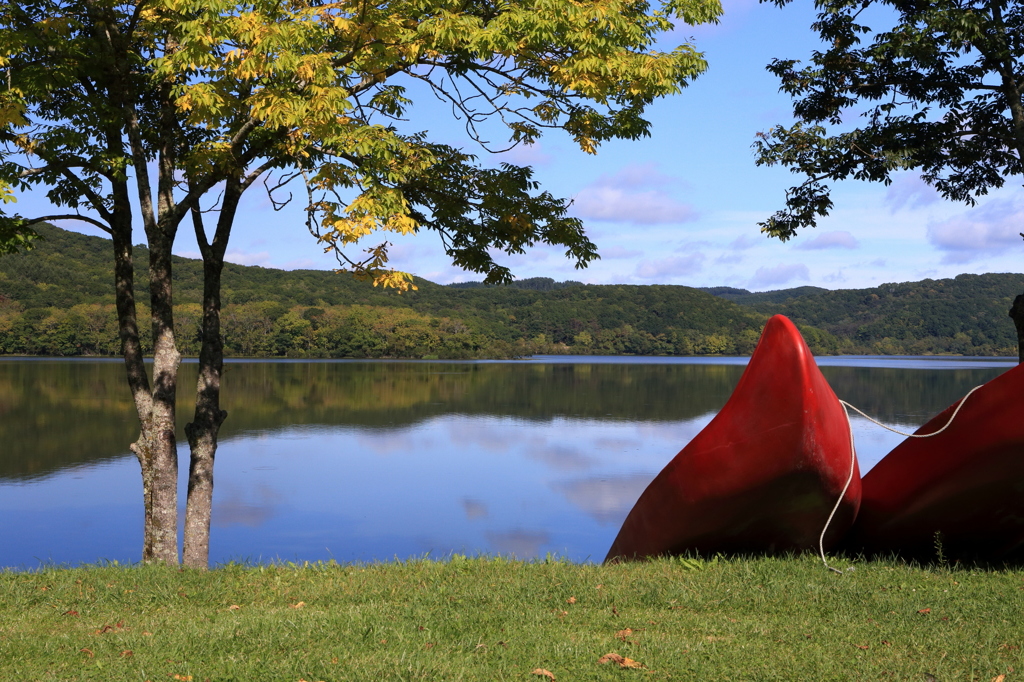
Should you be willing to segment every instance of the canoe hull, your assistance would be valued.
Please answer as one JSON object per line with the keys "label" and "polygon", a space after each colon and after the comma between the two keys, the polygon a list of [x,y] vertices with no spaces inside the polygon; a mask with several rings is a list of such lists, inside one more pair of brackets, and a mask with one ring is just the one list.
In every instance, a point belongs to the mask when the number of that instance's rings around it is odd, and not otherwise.
{"label": "canoe hull", "polygon": [[815,547],[830,512],[854,468],[852,480],[826,536],[827,545],[833,545],[851,525],[857,513],[860,496],[860,474],[851,447],[849,426],[842,407],[815,363],[812,354],[794,324],[781,315],[770,319],[743,375],[722,411],[652,480],[627,517],[605,561],[681,553],[750,552],[801,550]]}
{"label": "canoe hull", "polygon": [[[910,558],[929,560],[938,557],[937,542],[941,542],[943,556],[950,559],[1000,560],[1021,557],[1024,540],[1024,364],[1003,373],[970,395],[949,428],[932,438],[908,438],[887,455],[864,477],[862,509],[846,545],[852,550],[874,555],[897,554]],[[922,426],[916,434],[934,433],[948,422],[959,401]]]}

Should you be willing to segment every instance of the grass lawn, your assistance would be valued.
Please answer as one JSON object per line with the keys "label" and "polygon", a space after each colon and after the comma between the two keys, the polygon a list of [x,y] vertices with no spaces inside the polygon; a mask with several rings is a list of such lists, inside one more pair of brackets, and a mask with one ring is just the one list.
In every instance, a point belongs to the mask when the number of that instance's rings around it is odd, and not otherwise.
{"label": "grass lawn", "polygon": [[839,562],[853,568],[837,576],[812,557],[734,558],[706,561],[673,559],[609,566],[456,557],[444,562],[414,561],[371,565],[225,566],[204,573],[153,566],[58,568],[26,573],[0,572],[0,680],[247,680],[534,680],[937,680],[1024,681],[1024,571],[913,566],[894,561]]}

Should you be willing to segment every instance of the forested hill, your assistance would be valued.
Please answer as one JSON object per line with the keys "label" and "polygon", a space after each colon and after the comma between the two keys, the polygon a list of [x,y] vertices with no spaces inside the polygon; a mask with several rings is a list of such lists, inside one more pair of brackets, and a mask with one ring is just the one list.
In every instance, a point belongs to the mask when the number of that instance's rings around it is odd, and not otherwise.
{"label": "forested hill", "polygon": [[973,355],[1016,355],[1017,344],[1014,325],[1007,314],[1014,298],[1024,291],[1024,274],[1001,273],[977,275],[965,274],[949,279],[884,284],[874,288],[829,291],[814,286],[767,292],[754,292],[723,287],[705,290],[766,314],[785,314],[799,324],[811,325],[828,331],[841,339],[841,352],[888,354],[950,353]]}
{"label": "forested hill", "polygon": [[[800,325],[815,353],[913,353],[1015,354],[1016,342],[1007,312],[1013,296],[1024,290],[1024,275],[963,275],[955,279],[888,285],[874,289],[829,291],[812,287],[757,293],[726,287],[703,290],[680,286],[587,285],[535,277],[498,288],[472,283],[442,286],[417,278],[418,290],[400,295],[356,281],[349,275],[315,270],[286,271],[226,263],[223,287],[223,326],[228,354],[239,356],[340,357],[504,357],[540,353],[621,354],[749,354],[767,315],[784,312]],[[46,239],[30,252],[0,258],[0,353],[50,355],[117,354],[118,346],[113,302],[110,241],[46,226],[40,230]],[[200,261],[175,257],[174,266],[177,339],[184,354],[198,353],[202,273]],[[136,246],[138,301],[149,299],[145,276],[148,253]]]}
{"label": "forested hill", "polygon": [[[223,280],[223,329],[228,353],[243,356],[341,357],[505,357],[537,353],[665,354],[742,354],[751,352],[766,315],[692,288],[673,286],[582,285],[575,282],[555,283],[548,279],[525,280],[506,287],[442,286],[417,278],[418,291],[399,294],[355,281],[350,275],[321,271],[286,271],[226,264]],[[31,252],[0,258],[0,353],[54,355],[117,354],[118,346],[113,304],[110,241],[46,226],[39,230],[45,238]],[[199,260],[174,258],[177,341],[185,355],[198,353],[202,270]],[[138,301],[149,298],[144,275],[148,256],[144,248],[136,247]],[[810,328],[806,335],[820,352],[834,351],[836,339]]]}

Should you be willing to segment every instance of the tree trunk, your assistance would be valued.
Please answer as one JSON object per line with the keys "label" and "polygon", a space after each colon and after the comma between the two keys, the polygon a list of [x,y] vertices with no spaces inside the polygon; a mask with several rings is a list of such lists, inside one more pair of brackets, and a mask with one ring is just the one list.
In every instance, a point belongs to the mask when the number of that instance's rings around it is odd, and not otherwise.
{"label": "tree trunk", "polygon": [[144,490],[148,491],[147,520],[143,560],[178,564],[177,521],[177,493],[178,465],[176,441],[176,389],[180,355],[176,347],[173,326],[173,306],[171,282],[171,246],[173,238],[160,231],[159,235],[149,234],[150,256],[150,286],[154,348],[152,405],[148,418],[143,420],[143,434],[147,437],[143,445],[135,450],[142,464]]}
{"label": "tree trunk", "polygon": [[1024,293],[1016,297],[1009,313],[1016,327],[1018,343],[1018,355],[1019,363],[1024,363]]}
{"label": "tree trunk", "polygon": [[228,413],[220,409],[220,393],[223,364],[223,341],[220,328],[220,289],[223,260],[214,261],[204,258],[204,288],[202,338],[194,418],[185,428],[191,452],[184,538],[184,565],[194,568],[207,568],[209,560],[209,540],[212,506],[214,464],[219,429]]}
{"label": "tree trunk", "polygon": [[206,569],[209,562],[209,540],[212,510],[214,463],[217,449],[219,429],[228,413],[220,409],[220,393],[223,368],[223,339],[221,333],[221,279],[226,249],[240,197],[244,188],[239,178],[227,178],[215,234],[212,243],[208,240],[199,206],[190,207],[197,240],[203,257],[204,281],[202,336],[194,418],[186,427],[191,452],[184,538],[184,562],[187,567]]}
{"label": "tree trunk", "polygon": [[[115,202],[111,229],[115,266],[115,297],[122,350],[129,385],[140,421],[140,436],[130,447],[139,459],[143,481],[144,521],[142,561],[178,564],[176,493],[177,463],[174,435],[174,379],[178,361],[173,339],[162,332],[158,335],[160,347],[154,366],[154,379],[157,391],[151,390],[139,337],[134,289],[134,269],[131,240],[132,233],[130,211],[123,208],[128,205],[127,188],[118,186],[114,188]],[[166,279],[170,277],[168,257]]]}

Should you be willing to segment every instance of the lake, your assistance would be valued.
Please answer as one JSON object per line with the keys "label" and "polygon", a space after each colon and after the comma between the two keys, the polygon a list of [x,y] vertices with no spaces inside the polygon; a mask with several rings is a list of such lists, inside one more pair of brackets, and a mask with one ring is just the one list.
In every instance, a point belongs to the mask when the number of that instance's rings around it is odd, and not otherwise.
{"label": "lake", "polygon": [[[636,358],[555,356],[508,362],[231,361],[225,367],[223,404],[230,414],[222,429],[216,467],[210,561],[368,561],[459,553],[512,555],[526,559],[552,554],[576,561],[601,561],[625,516],[650,479],[720,410],[741,375],[747,358]],[[31,568],[47,563],[132,562],[140,558],[142,519],[141,480],[138,464],[128,448],[138,431],[120,360],[0,358],[0,567]],[[974,387],[1015,366],[1013,358],[820,357],[819,364],[838,395],[892,427],[911,431]],[[854,416],[853,427],[862,471],[866,471],[903,438]],[[185,362],[179,383],[181,502],[183,508],[188,452],[182,430],[191,413],[196,364]]]}

